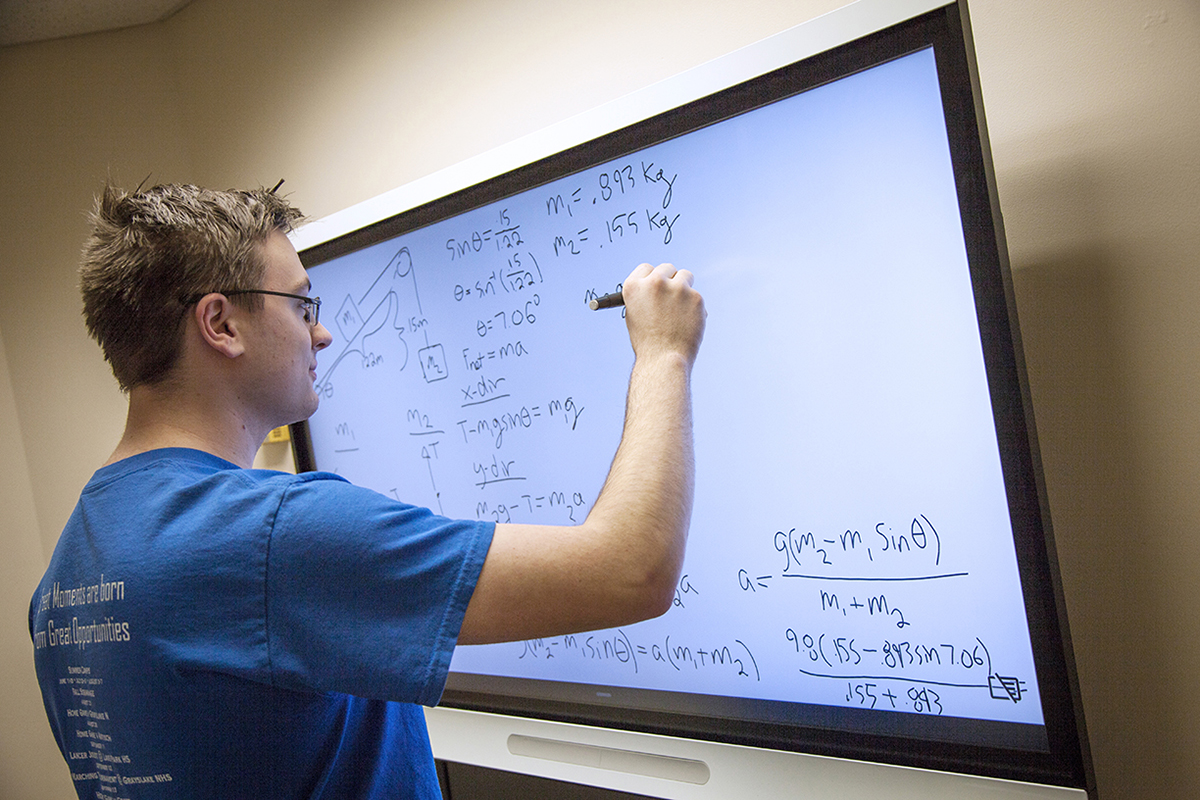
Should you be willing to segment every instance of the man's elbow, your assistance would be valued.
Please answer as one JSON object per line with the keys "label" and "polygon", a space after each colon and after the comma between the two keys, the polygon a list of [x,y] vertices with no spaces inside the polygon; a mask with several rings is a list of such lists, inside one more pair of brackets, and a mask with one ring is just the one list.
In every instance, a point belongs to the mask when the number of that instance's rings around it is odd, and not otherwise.
{"label": "man's elbow", "polygon": [[664,615],[672,607],[675,597],[675,583],[671,582],[655,593],[653,601],[648,607],[648,614],[647,619],[651,619]]}
{"label": "man's elbow", "polygon": [[[606,568],[597,570],[596,575],[608,588],[609,608],[622,620],[616,624],[631,624],[664,615],[673,605],[683,564],[686,536],[686,523],[681,527],[678,522],[667,521],[624,528],[626,542],[607,550]],[[596,538],[604,542],[605,537],[601,535]]]}
{"label": "man's elbow", "polygon": [[678,580],[678,568],[664,568],[663,569],[649,570],[642,575],[633,594],[634,602],[631,612],[637,618],[633,621],[643,621],[664,615],[673,606]]}

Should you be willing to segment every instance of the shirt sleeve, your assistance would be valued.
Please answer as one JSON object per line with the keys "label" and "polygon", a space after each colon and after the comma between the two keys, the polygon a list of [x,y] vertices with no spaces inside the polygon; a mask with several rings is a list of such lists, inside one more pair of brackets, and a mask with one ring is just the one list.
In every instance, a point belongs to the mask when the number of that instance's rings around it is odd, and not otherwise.
{"label": "shirt sleeve", "polygon": [[273,684],[283,688],[341,692],[363,697],[435,705],[441,696],[463,617],[491,543],[493,523],[451,520],[332,477],[310,472],[284,491],[270,535],[265,586],[267,647]]}

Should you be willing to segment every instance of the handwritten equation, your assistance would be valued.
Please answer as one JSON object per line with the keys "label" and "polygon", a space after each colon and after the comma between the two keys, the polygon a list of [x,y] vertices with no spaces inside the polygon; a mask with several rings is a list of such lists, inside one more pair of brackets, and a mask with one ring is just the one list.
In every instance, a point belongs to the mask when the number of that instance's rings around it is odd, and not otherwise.
{"label": "handwritten equation", "polygon": [[[664,245],[671,243],[682,214],[671,209],[675,186],[679,175],[651,161],[642,160],[637,163],[626,163],[596,174],[593,183],[549,195],[544,202],[547,216],[563,223],[553,237],[551,245],[555,256],[581,256],[593,247],[599,248],[642,236],[656,236]],[[570,224],[585,221],[587,225]]]}
{"label": "handwritten equation", "polygon": [[[780,571],[762,572],[744,567],[736,569],[737,593],[773,605],[786,601],[786,613],[805,618],[806,623],[784,627],[781,634],[793,655],[792,671],[803,679],[846,684],[846,704],[937,715],[948,709],[947,689],[982,692],[992,699],[1018,703],[1026,696],[1027,682],[1023,676],[993,669],[991,651],[980,636],[956,644],[918,632],[938,627],[944,608],[930,605],[930,586],[965,586],[970,571],[945,569],[944,562],[954,551],[928,515],[915,514],[901,527],[880,520],[864,534],[857,528],[845,528],[830,536],[794,527],[772,533],[770,550]],[[952,592],[934,592],[933,597],[954,596]]]}
{"label": "handwritten equation", "polygon": [[740,639],[707,641],[668,634],[657,640],[631,639],[625,630],[617,629],[610,632],[592,634],[566,635],[549,639],[537,639],[521,642],[518,660],[536,660],[573,659],[622,665],[634,673],[656,667],[680,673],[717,671],[729,677],[761,681],[758,665],[749,647]]}

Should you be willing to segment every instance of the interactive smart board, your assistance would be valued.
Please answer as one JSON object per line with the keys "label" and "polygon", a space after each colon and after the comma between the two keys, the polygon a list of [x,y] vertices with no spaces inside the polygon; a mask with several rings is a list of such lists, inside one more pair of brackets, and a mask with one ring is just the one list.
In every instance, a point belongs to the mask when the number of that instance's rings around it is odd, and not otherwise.
{"label": "interactive smart board", "polygon": [[693,377],[697,494],[685,565],[671,610],[660,619],[616,629],[456,650],[447,700],[473,707],[671,730],[817,751],[843,741],[851,754],[894,753],[896,740],[922,740],[943,764],[957,752],[1004,752],[1003,764],[1046,761],[1062,736],[1063,659],[1048,585],[1035,585],[1049,571],[999,256],[982,247],[972,206],[988,199],[955,138],[966,113],[945,75],[961,68],[928,41],[928,22],[869,47],[866,63],[830,56],[813,70],[774,74],[301,253],[335,342],[318,356],[319,409],[307,425],[316,467],[449,517],[568,525],[582,521],[597,496],[621,436],[625,393],[633,357],[620,309],[591,311],[586,301],[613,290],[638,262],[671,262],[694,272],[710,316]]}

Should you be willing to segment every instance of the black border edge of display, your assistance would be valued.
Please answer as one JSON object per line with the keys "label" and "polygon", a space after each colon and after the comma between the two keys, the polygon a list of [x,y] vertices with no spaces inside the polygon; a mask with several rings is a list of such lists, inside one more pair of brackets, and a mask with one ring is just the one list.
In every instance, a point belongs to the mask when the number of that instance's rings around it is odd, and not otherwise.
{"label": "black border edge of display", "polygon": [[[1011,270],[966,0],[946,7],[946,35],[954,39],[947,48],[935,48],[955,175],[959,183],[959,197],[969,264],[977,294],[977,310],[987,372],[1025,602],[1048,735],[1059,762],[1054,769],[1094,798],[1096,790],[1077,671],[1075,664],[1026,367]],[[1004,308],[988,308],[979,297],[1004,297]],[[985,185],[965,185],[965,178],[982,175]],[[941,80],[942,70],[959,72],[956,80]],[[1002,387],[1016,385],[1020,395],[1012,395]],[[961,96],[951,96],[948,87],[960,87]],[[999,293],[996,286],[984,281],[1000,281]],[[949,109],[961,112],[952,119]],[[950,126],[963,126],[956,133]]]}

